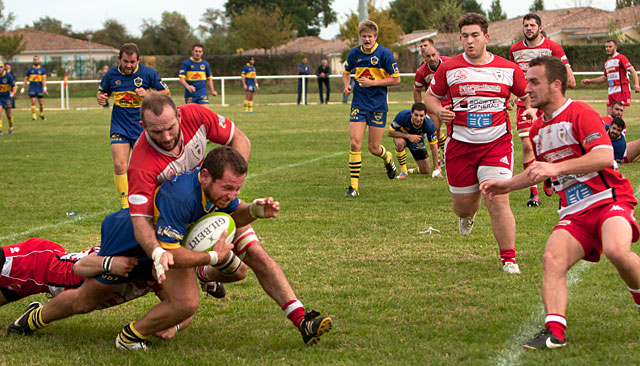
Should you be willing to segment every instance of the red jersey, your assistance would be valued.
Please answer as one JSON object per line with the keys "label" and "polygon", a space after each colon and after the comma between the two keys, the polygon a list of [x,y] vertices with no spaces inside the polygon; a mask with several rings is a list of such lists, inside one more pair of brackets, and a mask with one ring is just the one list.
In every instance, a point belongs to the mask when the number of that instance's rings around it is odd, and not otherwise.
{"label": "red jersey", "polygon": [[609,95],[626,91],[627,93],[629,89],[628,87],[629,81],[627,77],[627,70],[633,67],[633,66],[625,56],[616,52],[616,53],[605,62],[605,68],[604,75],[607,79],[608,85],[608,93]]}
{"label": "red jersey", "polygon": [[[548,121],[543,120],[544,116],[536,120],[531,128],[529,136],[534,146],[534,152],[537,160],[553,163],[580,157],[595,149],[613,149],[609,138],[603,126],[601,116],[587,104],[569,99],[562,107],[553,113],[552,118]],[[560,208],[558,212],[561,218],[570,214],[577,214],[589,209],[613,202],[628,202],[636,205],[633,188],[628,180],[619,172],[610,167],[599,171],[585,174],[577,174],[563,175],[553,178],[554,188],[560,197]]]}
{"label": "red jersey", "polygon": [[464,53],[449,59],[438,68],[431,82],[430,89],[433,94],[442,100],[448,95],[453,105],[455,117],[452,123],[447,124],[448,136],[459,141],[473,143],[489,143],[510,132],[511,128],[508,113],[506,109],[511,92],[522,99],[526,97],[526,82],[523,71],[514,63],[498,56],[491,54],[489,60],[483,65],[473,65]]}
{"label": "red jersey", "polygon": [[613,117],[609,115],[602,117],[602,123],[605,125],[610,125],[613,119]]}
{"label": "red jersey", "polygon": [[[426,61],[417,69],[414,80],[414,89],[418,90],[422,90],[422,88],[426,88],[429,84],[431,80],[437,69],[435,70],[432,69]],[[440,62],[438,67],[442,65],[442,63],[451,58],[446,56],[440,56],[439,58]]]}
{"label": "red jersey", "polygon": [[187,104],[177,107],[181,113],[180,128],[183,142],[180,153],[176,155],[169,153],[156,145],[144,130],[137,141],[131,155],[128,171],[129,195],[130,212],[132,216],[140,216],[153,217],[153,194],[158,184],[176,175],[192,170],[201,165],[206,154],[207,140],[222,145],[227,145],[232,141],[235,129],[234,123],[224,117],[213,112],[207,108],[197,104]]}

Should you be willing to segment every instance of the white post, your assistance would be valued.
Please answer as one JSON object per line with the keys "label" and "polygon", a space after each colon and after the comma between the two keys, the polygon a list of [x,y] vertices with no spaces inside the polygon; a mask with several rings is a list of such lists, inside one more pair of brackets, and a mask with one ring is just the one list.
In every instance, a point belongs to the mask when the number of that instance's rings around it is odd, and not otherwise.
{"label": "white post", "polygon": [[64,82],[62,82],[60,90],[60,95],[61,109],[64,110],[64,103],[65,93],[64,86]]}
{"label": "white post", "polygon": [[302,79],[302,96],[303,104],[307,104],[306,95],[306,85],[307,79],[305,74]]}
{"label": "white post", "polygon": [[69,107],[69,87],[68,82],[65,88],[66,90],[66,108],[68,111]]}
{"label": "white post", "polygon": [[221,80],[221,94],[222,92],[221,99],[221,106],[226,106],[225,101],[225,80],[223,77]]}

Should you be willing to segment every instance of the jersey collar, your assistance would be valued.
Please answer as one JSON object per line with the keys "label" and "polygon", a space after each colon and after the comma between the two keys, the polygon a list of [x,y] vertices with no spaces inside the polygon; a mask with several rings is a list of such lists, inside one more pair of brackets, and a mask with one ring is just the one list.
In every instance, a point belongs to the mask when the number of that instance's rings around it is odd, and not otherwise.
{"label": "jersey collar", "polygon": [[572,99],[568,98],[567,99],[564,105],[563,105],[558,109],[552,113],[552,115],[550,119],[547,119],[545,114],[543,114],[543,121],[547,122],[553,119],[558,115],[564,111],[572,102]]}
{"label": "jersey collar", "polygon": [[371,54],[377,49],[378,45],[377,41],[372,48],[370,52],[366,52],[363,47],[364,46],[360,46],[361,51],[366,54]]}
{"label": "jersey collar", "polygon": [[[132,74],[132,75],[136,73],[138,70],[140,65],[138,64],[135,69],[133,73]],[[119,64],[117,69],[119,73],[120,72],[123,75],[125,75],[121,70]]]}
{"label": "jersey collar", "polygon": [[[481,66],[483,65],[478,65],[473,63],[464,52],[462,54],[465,61],[470,64],[476,66]],[[492,53],[488,52],[490,54],[490,58],[483,64],[486,65],[490,63],[494,60],[494,56]]]}
{"label": "jersey collar", "polygon": [[618,52],[615,52],[614,55],[610,56],[609,59],[616,57],[618,54]]}
{"label": "jersey collar", "polygon": [[0,74],[0,77],[4,77],[7,73],[6,70],[1,73],[3,74]]}
{"label": "jersey collar", "polygon": [[427,62],[427,66],[431,72],[436,72],[438,68],[442,63],[443,62],[441,58],[439,56],[439,62],[435,69],[432,69],[430,65]]}
{"label": "jersey collar", "polygon": [[197,61],[192,57],[194,56],[190,56],[189,58],[192,62],[196,62],[197,63],[202,61],[202,59],[199,60],[201,61]]}
{"label": "jersey collar", "polygon": [[203,209],[206,213],[210,213],[214,211],[216,207],[212,202],[209,202],[202,187],[201,176],[200,177],[201,171],[198,171],[197,178],[201,188],[201,200]]}
{"label": "jersey collar", "polygon": [[526,38],[523,40],[523,44],[528,48],[535,48],[539,46],[544,42],[545,38],[543,35],[541,38],[541,40],[538,44],[531,46],[528,45]]}
{"label": "jersey collar", "polygon": [[32,68],[37,69],[41,68],[41,65],[38,65],[32,64]]}
{"label": "jersey collar", "polygon": [[417,129],[421,127],[424,123],[424,119],[423,121],[420,125],[416,126],[414,123],[413,117],[411,115],[410,120],[410,122],[412,126],[413,127]]}

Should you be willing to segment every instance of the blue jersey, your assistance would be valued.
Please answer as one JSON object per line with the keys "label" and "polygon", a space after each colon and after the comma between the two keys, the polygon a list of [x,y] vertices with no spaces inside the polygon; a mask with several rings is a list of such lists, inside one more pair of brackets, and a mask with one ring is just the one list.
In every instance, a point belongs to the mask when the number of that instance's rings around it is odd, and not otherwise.
{"label": "blue jersey", "polygon": [[10,96],[10,92],[15,88],[15,80],[13,76],[5,71],[3,71],[3,72],[0,76],[0,97],[8,97]]}
{"label": "blue jersey", "polygon": [[135,89],[139,88],[161,90],[168,89],[167,85],[163,82],[156,70],[139,64],[131,75],[126,75],[119,70],[119,67],[114,67],[107,71],[100,83],[97,91],[114,95],[114,105],[111,118],[111,134],[120,134],[134,141],[139,137],[143,129],[139,123],[140,119],[140,109],[142,98],[136,94]]}
{"label": "blue jersey", "polygon": [[256,68],[250,64],[248,62],[243,68],[241,73],[245,78],[245,82],[247,86],[255,86],[256,82]]}
{"label": "blue jersey", "polygon": [[192,56],[183,62],[180,68],[179,77],[184,78],[189,85],[194,86],[196,90],[192,93],[185,89],[185,98],[193,98],[201,96],[207,96],[206,82],[213,77],[209,63],[202,59],[199,61],[195,61]]}
{"label": "blue jersey", "polygon": [[28,68],[25,75],[28,79],[29,85],[28,94],[43,94],[43,80],[46,76],[46,69],[40,65],[36,66],[32,66]]}
{"label": "blue jersey", "polygon": [[430,144],[437,144],[437,135],[435,126],[432,120],[426,115],[424,121],[417,127],[413,124],[411,117],[411,110],[403,110],[397,114],[389,128],[396,131],[408,134],[420,135],[424,138],[425,134]]}
{"label": "blue jersey", "polygon": [[[355,69],[355,79],[363,77],[373,80],[381,80],[390,77],[399,77],[399,72],[397,64],[392,52],[388,49],[376,43],[373,47],[371,53],[366,53],[361,46],[351,49],[344,64],[344,73],[349,74]],[[380,112],[388,112],[387,97],[387,86],[377,86],[365,88],[356,83],[355,88],[353,92],[352,109],[357,109],[361,111]]]}
{"label": "blue jersey", "polygon": [[239,201],[237,197],[224,208],[219,208],[207,200],[201,186],[200,177],[200,168],[177,176],[171,180],[164,181],[157,191],[154,200],[154,220],[156,224],[156,236],[162,247],[166,249],[173,249],[178,248],[189,226],[205,215],[214,212],[222,212],[231,214],[239,207]]}

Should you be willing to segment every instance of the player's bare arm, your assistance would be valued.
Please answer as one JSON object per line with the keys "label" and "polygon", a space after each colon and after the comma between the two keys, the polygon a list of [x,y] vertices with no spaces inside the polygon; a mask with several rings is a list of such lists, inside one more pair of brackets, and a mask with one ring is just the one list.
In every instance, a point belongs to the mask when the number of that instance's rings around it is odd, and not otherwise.
{"label": "player's bare arm", "polygon": [[575,77],[572,70],[570,66],[567,65],[566,69],[567,71],[567,87],[571,89],[573,89],[575,88],[577,83],[576,82]]}
{"label": "player's bare arm", "polygon": [[98,92],[97,95],[97,103],[100,105],[106,105],[107,102],[109,98],[109,95],[106,93],[102,92]]}
{"label": "player's bare arm", "polygon": [[415,89],[414,87],[413,94],[414,103],[417,103],[422,102],[422,94],[421,90],[423,89]]}
{"label": "player's bare arm", "polygon": [[386,78],[379,80],[373,80],[365,77],[361,77],[356,80],[360,86],[365,87],[370,87],[379,86],[377,87],[386,86],[391,86],[400,84],[401,80],[399,76],[393,77],[390,76]]}
{"label": "player's bare arm", "polygon": [[523,112],[522,117],[527,118],[525,119],[533,120],[537,119],[537,109],[531,107],[531,103],[530,98],[528,95],[525,99],[522,99],[525,107],[525,111]]}
{"label": "player's bare arm", "polygon": [[250,203],[247,203],[241,200],[238,207],[231,215],[236,223],[236,227],[242,227],[247,225],[259,218],[273,218],[277,217],[277,213],[280,209],[279,201],[275,201],[272,197],[257,199]]}
{"label": "player's bare arm", "polygon": [[342,80],[344,85],[343,94],[346,96],[350,95],[352,91],[352,89],[350,83],[350,74],[346,73],[343,73],[342,76]]}
{"label": "player's bare arm", "polygon": [[48,95],[48,93],[46,83],[47,85],[46,79],[46,75],[42,75],[42,82],[43,90],[44,94]]}
{"label": "player's bare arm", "polygon": [[131,217],[136,240],[148,256],[154,260],[154,265],[157,275],[158,283],[162,283],[166,278],[165,272],[168,271],[170,266],[174,264],[173,256],[171,252],[164,251],[161,247],[157,239],[153,225],[152,218],[141,216],[134,216]]}
{"label": "player's bare arm", "polygon": [[175,249],[170,249],[166,250],[173,255],[174,263],[171,267],[174,268],[194,268],[203,265],[215,265],[220,263],[224,263],[228,260],[234,245],[226,242],[227,236],[227,232],[225,231],[214,245],[211,252],[216,253],[212,255],[208,252],[196,252],[183,247],[179,247]]}
{"label": "player's bare arm", "polygon": [[210,94],[213,96],[217,96],[218,94],[214,87],[213,80],[214,79],[208,79],[207,82],[208,88],[209,86]]}
{"label": "player's bare arm", "polygon": [[93,277],[105,271],[119,276],[128,277],[128,274],[138,262],[137,258],[125,257],[120,256],[110,257],[99,256],[95,253],[91,253],[78,261],[73,266],[73,272],[77,275],[83,277]]}
{"label": "player's bare arm", "polygon": [[582,79],[581,84],[586,85],[584,84],[597,83],[602,83],[607,81],[607,78],[604,76],[598,76],[600,77],[589,79]]}
{"label": "player's bare arm", "polygon": [[591,151],[584,155],[574,159],[571,159],[556,163],[537,162],[529,167],[525,172],[533,182],[538,183],[548,178],[560,175],[575,174],[585,174],[598,171],[612,166],[614,158],[613,148],[598,148]]}
{"label": "player's bare arm", "polygon": [[28,77],[25,77],[23,83],[22,87],[20,91],[20,94],[24,94],[25,89],[28,83]]}
{"label": "player's bare arm", "polygon": [[438,145],[439,144],[429,144],[431,151],[431,157],[432,161],[433,171],[432,177],[444,178],[443,177],[440,170],[439,152]]}
{"label": "player's bare arm", "polygon": [[391,129],[387,132],[387,136],[394,138],[403,138],[408,140],[411,142],[415,143],[419,142],[422,136],[418,135],[411,134],[407,134],[402,132]]}
{"label": "player's bare arm", "polygon": [[230,144],[231,148],[232,147],[240,153],[248,164],[250,158],[251,148],[251,143],[248,137],[236,126],[234,132],[234,136]]}
{"label": "player's bare arm", "polygon": [[183,77],[179,77],[178,80],[181,85],[187,90],[190,92],[195,92],[196,88],[193,86],[187,83],[186,79]]}
{"label": "player's bare arm", "polygon": [[455,114],[452,110],[452,105],[450,104],[444,107],[441,104],[440,99],[433,94],[429,88],[425,94],[425,103],[429,111],[431,111],[440,118],[440,121],[444,123],[449,123],[455,118]]}
{"label": "player's bare arm", "polygon": [[628,71],[630,72],[634,83],[634,91],[635,93],[639,93],[640,91],[640,86],[637,73],[635,69],[636,68],[631,67]]}

